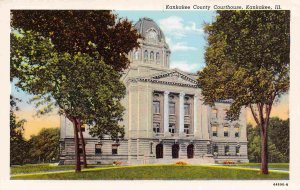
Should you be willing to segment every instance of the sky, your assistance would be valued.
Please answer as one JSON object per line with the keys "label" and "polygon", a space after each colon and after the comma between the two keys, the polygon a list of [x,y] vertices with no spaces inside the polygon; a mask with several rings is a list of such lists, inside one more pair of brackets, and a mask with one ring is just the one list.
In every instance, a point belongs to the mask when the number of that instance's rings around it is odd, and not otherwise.
{"label": "sky", "polygon": [[[171,50],[170,63],[170,68],[177,68],[189,72],[196,72],[205,66],[204,56],[206,43],[206,37],[203,30],[204,23],[212,23],[216,12],[210,11],[113,11],[120,17],[127,18],[134,23],[140,19],[138,18],[147,17],[153,19],[161,28],[165,35],[167,43],[168,43]],[[56,111],[44,116],[35,116],[36,112],[34,105],[28,103],[28,102],[32,96],[22,91],[17,89],[12,85],[11,89],[12,95],[23,100],[18,105],[20,109],[16,114],[19,119],[26,119],[25,128],[25,138],[29,138],[33,134],[37,134],[42,128],[59,127],[59,117]],[[277,116],[283,119],[289,118],[288,108],[289,96],[286,95],[281,98],[279,103],[276,103],[272,112],[271,111],[271,116]],[[248,122],[254,123],[250,112],[248,110],[247,117]]]}

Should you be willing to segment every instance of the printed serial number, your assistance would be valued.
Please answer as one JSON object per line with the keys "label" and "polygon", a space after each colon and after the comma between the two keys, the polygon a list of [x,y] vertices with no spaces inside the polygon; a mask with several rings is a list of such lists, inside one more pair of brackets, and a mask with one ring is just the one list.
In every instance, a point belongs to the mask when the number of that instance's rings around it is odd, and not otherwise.
{"label": "printed serial number", "polygon": [[288,183],[273,183],[273,186],[288,186]]}

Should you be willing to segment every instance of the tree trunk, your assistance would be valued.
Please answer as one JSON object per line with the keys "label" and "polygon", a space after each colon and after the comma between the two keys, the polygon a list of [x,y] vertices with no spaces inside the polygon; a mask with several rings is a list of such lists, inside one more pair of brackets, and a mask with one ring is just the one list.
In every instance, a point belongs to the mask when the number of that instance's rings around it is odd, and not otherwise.
{"label": "tree trunk", "polygon": [[83,156],[83,167],[86,168],[87,168],[86,153],[85,145],[85,141],[83,135],[81,127],[81,123],[80,120],[77,120],[77,127],[79,131],[80,135],[81,142],[82,146]]}
{"label": "tree trunk", "polygon": [[76,163],[75,172],[80,172],[81,170],[80,160],[79,149],[79,140],[78,135],[77,124],[76,120],[73,121],[74,131],[74,135],[75,151],[75,161]]}
{"label": "tree trunk", "polygon": [[263,122],[261,126],[261,166],[260,170],[261,168],[261,172],[262,174],[266,174],[270,173],[268,171],[268,145],[267,141],[268,143],[267,132],[267,127],[268,123],[267,122]]}

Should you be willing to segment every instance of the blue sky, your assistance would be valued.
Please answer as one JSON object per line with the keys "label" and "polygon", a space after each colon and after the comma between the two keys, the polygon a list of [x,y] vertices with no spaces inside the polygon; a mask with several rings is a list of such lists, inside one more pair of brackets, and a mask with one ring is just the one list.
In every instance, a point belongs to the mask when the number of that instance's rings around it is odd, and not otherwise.
{"label": "blue sky", "polygon": [[215,16],[215,12],[211,11],[114,11],[121,17],[126,17],[134,23],[138,21],[141,17],[148,17],[154,20],[161,28],[165,35],[167,43],[168,43],[172,52],[170,59],[170,65],[172,69],[176,67],[182,70],[192,72],[196,72],[200,69],[204,67],[204,56],[206,41],[205,36],[203,31],[203,27],[204,23],[211,23]]}

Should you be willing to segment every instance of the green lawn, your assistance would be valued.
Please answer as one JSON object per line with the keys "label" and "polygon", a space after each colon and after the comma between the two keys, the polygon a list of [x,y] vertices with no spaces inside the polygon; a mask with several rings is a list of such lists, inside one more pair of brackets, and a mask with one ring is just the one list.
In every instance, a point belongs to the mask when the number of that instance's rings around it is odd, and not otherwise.
{"label": "green lawn", "polygon": [[[30,173],[48,172],[61,171],[68,170],[72,170],[76,167],[73,165],[59,165],[59,166],[52,164],[25,164],[27,165],[17,166],[12,166],[11,169],[11,174],[15,174]],[[112,165],[89,165],[88,167],[90,168],[101,167],[108,167]]]}
{"label": "green lawn", "polygon": [[149,180],[153,179],[156,180],[165,179],[184,180],[194,180],[201,179],[199,180],[210,179],[210,180],[217,179],[262,179],[289,179],[289,174],[286,172],[272,172],[268,175],[261,175],[257,169],[244,168],[244,169],[239,168],[219,166],[191,165],[182,166],[172,165],[145,165],[141,166],[127,166],[115,167],[99,168],[89,169],[80,173],[75,173],[72,171],[65,171],[64,173],[34,174],[16,175],[11,177],[11,179],[53,179],[57,180],[72,179],[84,179],[93,180],[102,179],[106,180],[117,179],[127,180],[134,179],[140,180],[144,179]]}
{"label": "green lawn", "polygon": [[[269,170],[281,170],[288,171],[289,169],[289,163],[269,163],[268,166]],[[238,164],[226,165],[222,165],[225,166],[236,167],[253,168],[260,168],[261,163],[241,163],[243,164]]]}

